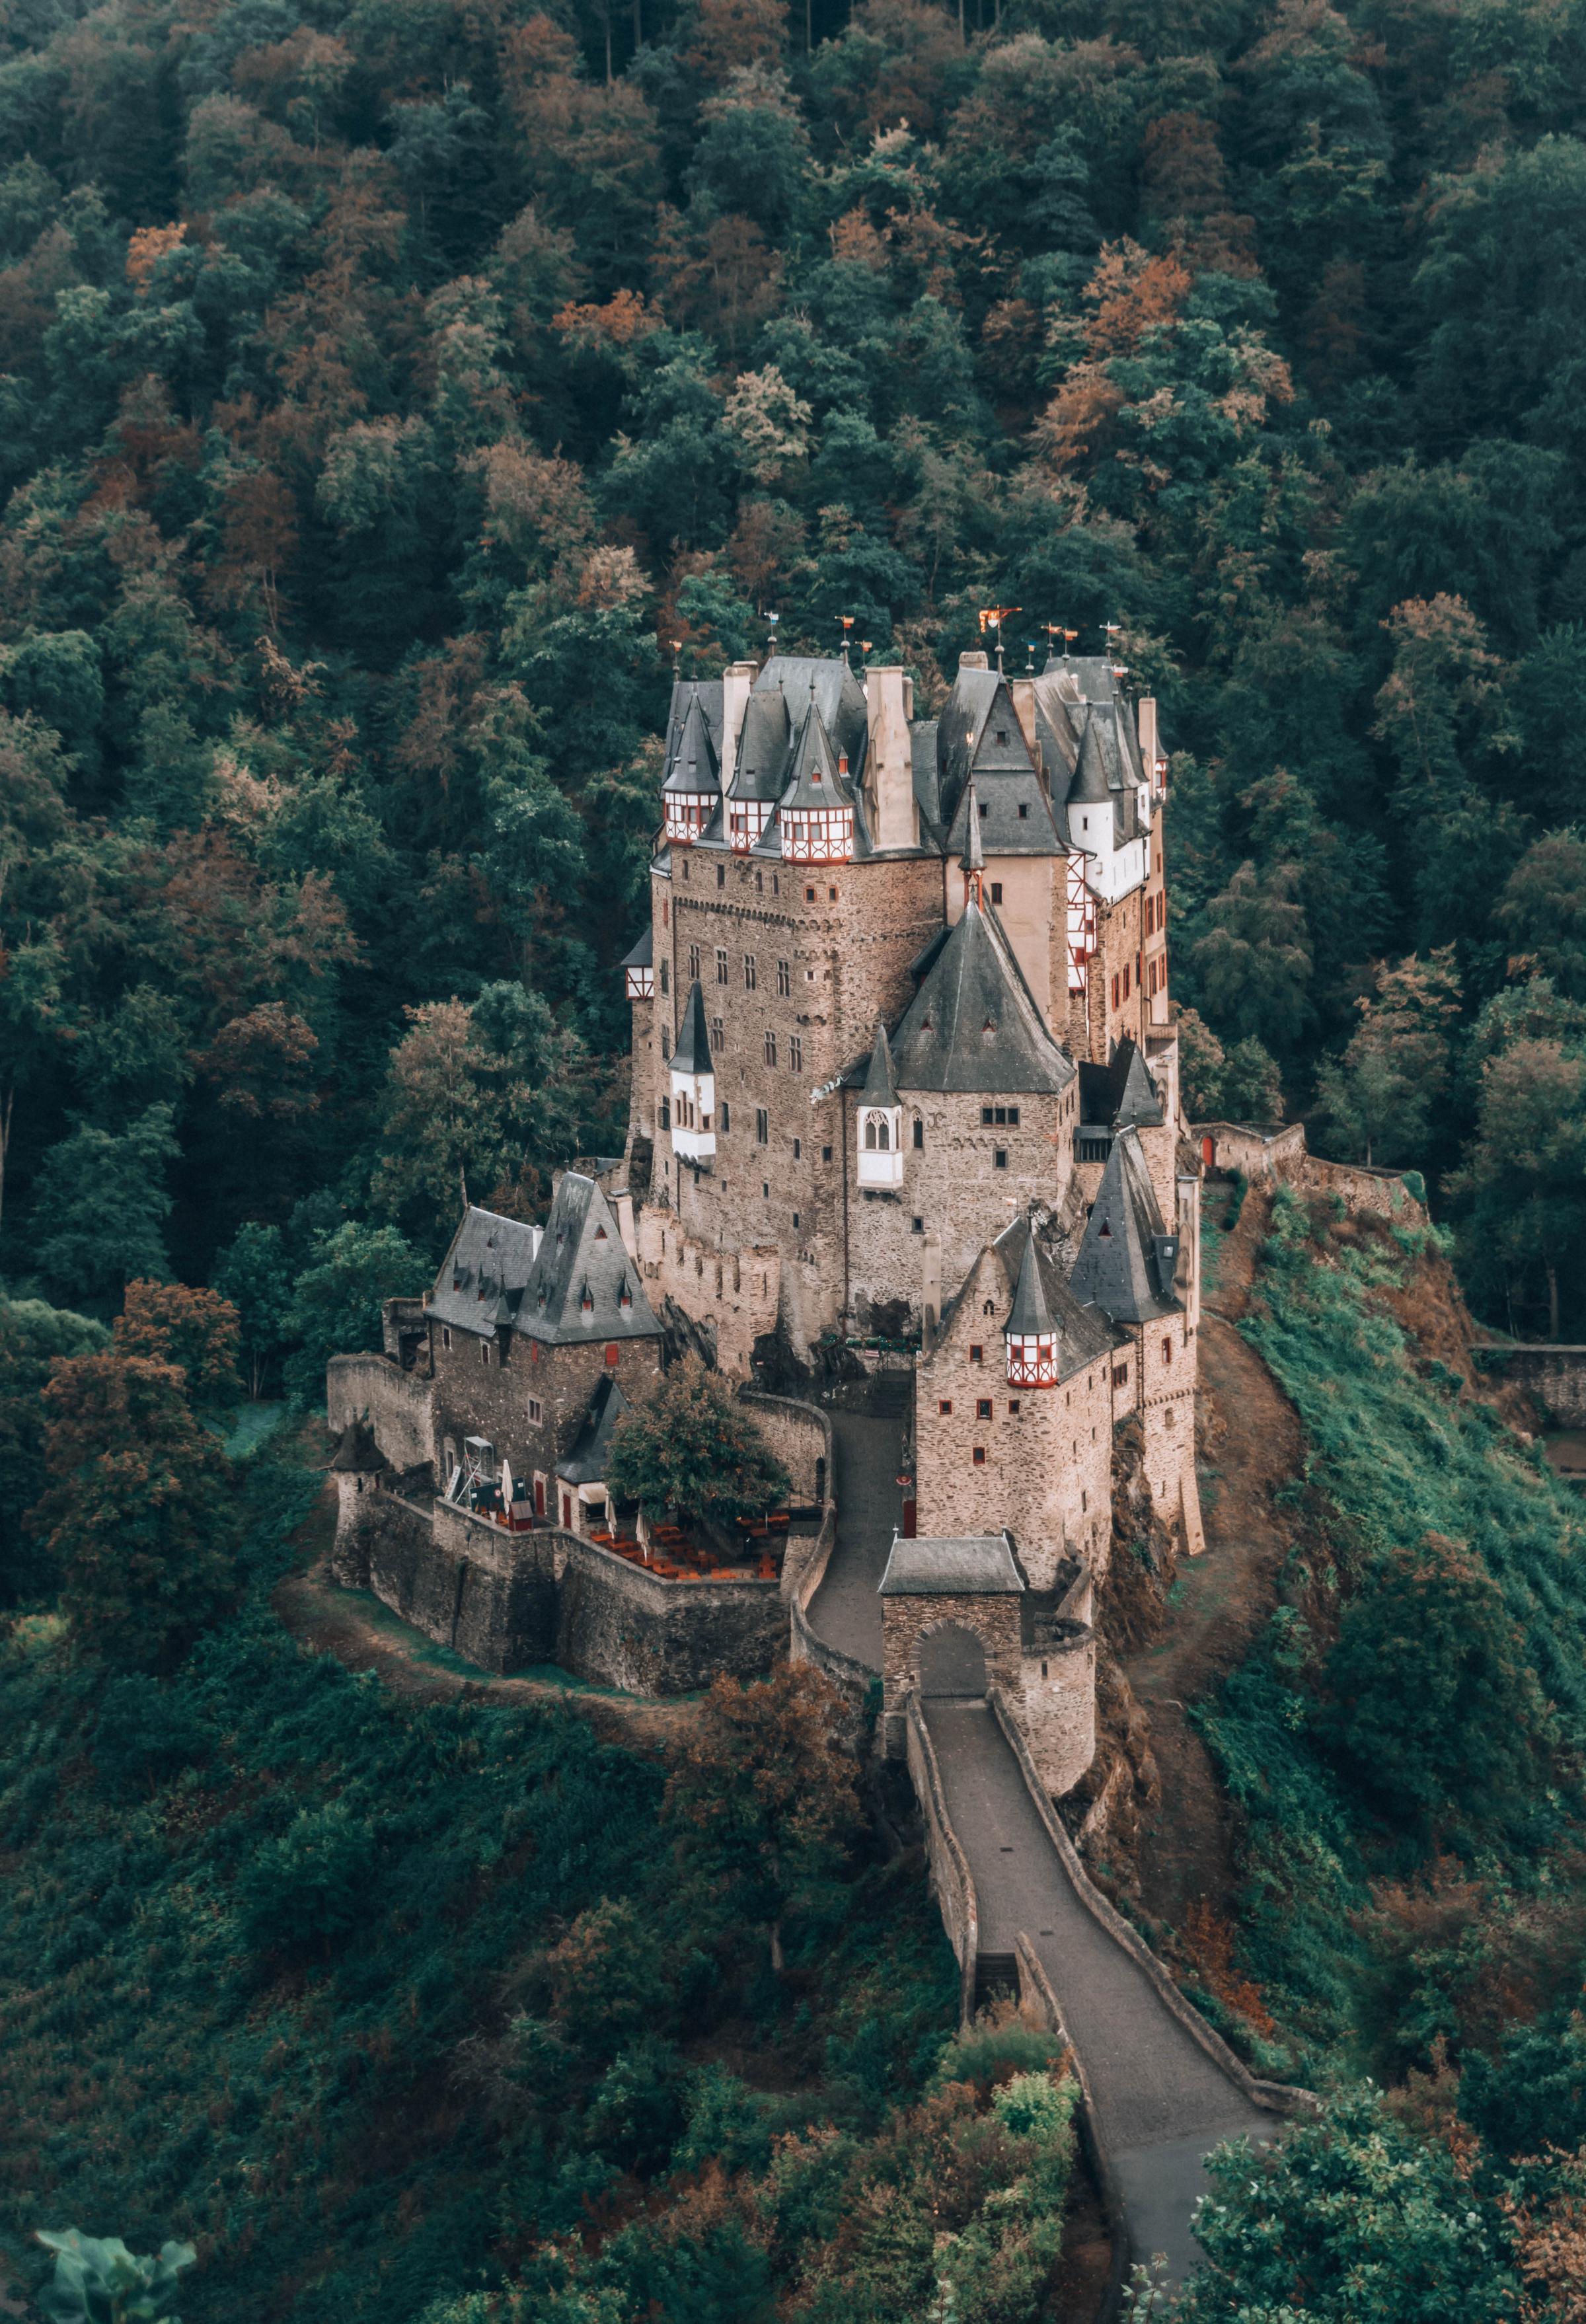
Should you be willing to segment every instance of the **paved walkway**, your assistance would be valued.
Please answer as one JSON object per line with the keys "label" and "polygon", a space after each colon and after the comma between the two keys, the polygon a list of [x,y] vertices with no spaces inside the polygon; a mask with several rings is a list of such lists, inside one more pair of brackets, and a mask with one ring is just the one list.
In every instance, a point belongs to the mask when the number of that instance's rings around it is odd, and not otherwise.
{"label": "paved walkway", "polygon": [[830,1415],[834,1435],[834,1495],[837,1504],[835,1540],[825,1578],[809,1607],[810,1624],[830,1645],[879,1672],[882,1662],[882,1608],[878,1592],[895,1528],[901,1523],[902,1494],[897,1483],[904,1437],[902,1418],[871,1416],[834,1408]]}
{"label": "paved walkway", "polygon": [[1202,2157],[1219,2142],[1247,2131],[1257,2140],[1274,2138],[1278,2118],[1249,2103],[1167,2008],[1146,1972],[1093,1917],[1073,1886],[993,1715],[985,1702],[936,1699],[924,1705],[954,1830],[968,1858],[976,1887],[982,1953],[1010,1955],[1021,1929],[1031,1938],[1062,2009],[1066,2031],[1085,2063],[1098,2124],[1119,2181],[1136,2260],[1165,2251],[1176,2280],[1198,2256],[1188,2222],[1196,2198],[1208,2188]]}
{"label": "paved walkway", "polygon": [[[982,1955],[1011,1955],[1021,1929],[1034,1943],[1089,2077],[1098,2123],[1123,2200],[1134,2259],[1165,2252],[1176,2281],[1199,2256],[1188,2223],[1195,2199],[1207,2189],[1203,2156],[1223,2139],[1248,2132],[1257,2141],[1274,2138],[1278,2118],[1250,2105],[1165,2005],[1146,1972],[1091,1914],[1073,1886],[992,1713],[984,1701],[937,1698],[924,1706],[954,1831],[968,1858],[976,1886]],[[903,1424],[837,1410],[832,1413],[838,1523],[827,1574],[809,1609],[812,1626],[833,1646],[879,1671],[881,1662],[881,1603],[877,1591],[902,1501],[897,1486]]]}

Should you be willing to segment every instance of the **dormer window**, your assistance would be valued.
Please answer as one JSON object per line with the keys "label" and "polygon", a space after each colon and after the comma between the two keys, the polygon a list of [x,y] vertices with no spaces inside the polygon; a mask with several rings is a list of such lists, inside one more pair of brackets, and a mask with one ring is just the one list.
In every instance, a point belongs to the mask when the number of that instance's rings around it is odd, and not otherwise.
{"label": "dormer window", "polygon": [[999,745],[1007,745],[1009,739],[1009,734],[1007,730],[997,730],[996,739]]}
{"label": "dormer window", "polygon": [[594,1302],[592,1294],[586,1284],[581,1293],[580,1303],[581,1311],[587,1314],[593,1312]]}

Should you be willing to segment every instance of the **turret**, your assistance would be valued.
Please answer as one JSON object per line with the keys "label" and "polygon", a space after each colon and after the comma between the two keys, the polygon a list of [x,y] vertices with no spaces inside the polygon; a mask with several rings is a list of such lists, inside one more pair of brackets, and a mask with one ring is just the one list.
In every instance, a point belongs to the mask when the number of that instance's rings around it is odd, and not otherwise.
{"label": "turret", "polygon": [[699,1161],[710,1158],[715,1152],[714,1069],[701,985],[696,980],[691,986],[684,1007],[676,1046],[670,1057],[671,1136],[674,1151],[684,1159]]}
{"label": "turret", "polygon": [[846,754],[835,753],[817,707],[812,683],[809,706],[798,738],[792,775],[779,802],[779,819],[783,860],[814,866],[847,862],[853,855],[853,814]]}
{"label": "turret", "polygon": [[894,1188],[901,1185],[903,1175],[902,1113],[895,1084],[890,1051],[884,1026],[879,1020],[867,1077],[860,1097],[858,1114],[858,1182],[862,1187]]}
{"label": "turret", "polygon": [[1037,1388],[1056,1387],[1058,1383],[1057,1334],[1040,1276],[1036,1237],[1032,1230],[1028,1237],[1013,1301],[1005,1330],[1007,1352],[1007,1377],[1010,1386]]}
{"label": "turret", "polygon": [[669,843],[689,844],[705,832],[720,803],[721,795],[715,754],[702,700],[696,691],[686,715],[676,758],[663,788],[664,832]]}

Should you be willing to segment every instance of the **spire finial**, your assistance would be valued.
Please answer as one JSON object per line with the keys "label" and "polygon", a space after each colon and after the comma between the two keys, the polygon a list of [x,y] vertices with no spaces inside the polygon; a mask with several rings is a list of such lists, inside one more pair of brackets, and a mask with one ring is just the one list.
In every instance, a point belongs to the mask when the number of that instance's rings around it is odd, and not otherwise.
{"label": "spire finial", "polygon": [[960,862],[965,879],[965,906],[973,899],[978,909],[983,905],[983,881],[984,858],[980,829],[980,810],[974,785],[972,778],[966,795],[966,840]]}

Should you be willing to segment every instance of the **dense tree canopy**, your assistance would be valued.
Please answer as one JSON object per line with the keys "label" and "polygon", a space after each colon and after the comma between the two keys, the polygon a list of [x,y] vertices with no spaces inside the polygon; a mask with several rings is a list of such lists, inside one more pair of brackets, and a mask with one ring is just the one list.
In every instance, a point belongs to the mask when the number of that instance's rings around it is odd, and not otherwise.
{"label": "dense tree canopy", "polygon": [[[1575,12],[1264,0],[1246,10],[885,0],[687,0],[373,7],[348,0],[35,0],[0,31],[0,1258],[13,1290],[108,1315],[131,1276],[236,1274],[239,1231],[275,1231],[293,1280],[341,1224],[396,1228],[432,1261],[461,1191],[533,1206],[550,1161],[608,1145],[620,1117],[625,1014],[613,966],[638,918],[669,660],[705,672],[779,635],[830,651],[845,613],[935,700],[988,601],[1019,604],[1014,642],[1113,620],[1174,749],[1169,837],[1177,986],[1229,1060],[1225,1108],[1311,1107],[1328,1142],[1448,1173],[1476,1145],[1460,1181],[1481,1296],[1525,1325],[1581,1296],[1586,1250],[1537,1180],[1526,1226],[1495,1246],[1481,1207],[1501,1071],[1463,1070],[1472,1025],[1529,977],[1583,989],[1576,724],[1586,676],[1586,512],[1579,487],[1586,93]],[[1384,1051],[1411,992],[1454,997],[1439,1057],[1447,1101]],[[259,1292],[249,1370],[257,1387],[291,1342],[279,1291]]]}

